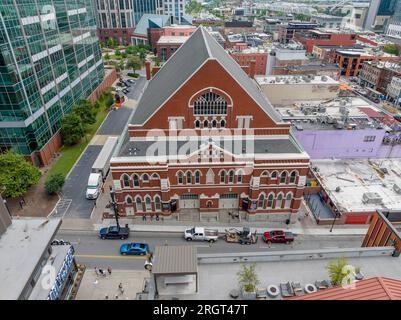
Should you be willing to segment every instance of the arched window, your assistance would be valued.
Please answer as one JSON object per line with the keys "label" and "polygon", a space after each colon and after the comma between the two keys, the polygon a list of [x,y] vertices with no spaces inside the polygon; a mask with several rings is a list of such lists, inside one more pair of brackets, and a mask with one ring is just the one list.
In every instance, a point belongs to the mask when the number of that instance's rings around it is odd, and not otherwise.
{"label": "arched window", "polygon": [[154,198],[155,205],[155,209],[156,211],[160,211],[161,209],[161,201],[160,197],[156,195]]}
{"label": "arched window", "polygon": [[138,175],[135,174],[133,178],[134,182],[134,186],[137,187],[139,186],[139,179]]}
{"label": "arched window", "polygon": [[263,171],[261,175],[261,177],[268,177],[268,172],[267,171]]}
{"label": "arched window", "polygon": [[225,120],[222,119],[220,122],[220,127],[224,128],[226,124]]}
{"label": "arched window", "polygon": [[283,207],[287,208],[291,208],[292,198],[292,193],[290,192],[286,195],[285,206]]}
{"label": "arched window", "polygon": [[259,196],[258,203],[258,208],[263,208],[264,206],[264,202],[265,198],[264,194],[260,194]]}
{"label": "arched window", "polygon": [[186,182],[187,184],[191,184],[192,182],[192,174],[189,170],[186,174]]}
{"label": "arched window", "polygon": [[297,173],[298,172],[295,171],[291,172],[290,179],[290,183],[295,183],[296,181]]}
{"label": "arched window", "polygon": [[206,179],[206,183],[209,184],[213,184],[214,182],[214,173],[212,169],[210,168],[207,173]]}
{"label": "arched window", "polygon": [[280,183],[286,183],[287,173],[288,172],[284,171],[281,173],[280,179]]}
{"label": "arched window", "polygon": [[268,197],[267,204],[267,206],[268,208],[272,208],[273,207],[274,195],[273,193],[270,193]]}
{"label": "arched window", "polygon": [[195,128],[200,128],[200,121],[199,120],[195,120],[195,124],[194,122],[195,126]]}
{"label": "arched window", "polygon": [[204,120],[203,122],[203,126],[204,128],[208,128],[208,120]]}
{"label": "arched window", "polygon": [[234,183],[234,172],[232,169],[229,173],[229,183]]}
{"label": "arched window", "polygon": [[177,173],[177,176],[178,184],[183,184],[183,174],[181,171]]}
{"label": "arched window", "polygon": [[127,196],[126,199],[126,204],[127,204],[131,205],[133,202],[132,198],[130,197],[132,196]]}
{"label": "arched window", "polygon": [[196,171],[195,174],[195,183],[198,184],[200,183],[200,171]]}
{"label": "arched window", "polygon": [[241,170],[237,172],[237,181],[238,183],[242,183],[243,179],[243,174]]}
{"label": "arched window", "polygon": [[128,175],[124,174],[123,177],[123,186],[126,187],[130,187],[130,181],[129,181],[130,179]]}
{"label": "arched window", "polygon": [[276,204],[275,208],[278,209],[282,208],[283,200],[283,195],[281,192],[277,197]]}
{"label": "arched window", "polygon": [[139,211],[143,211],[142,202],[141,198],[138,196],[135,201],[136,203],[136,210]]}
{"label": "arched window", "polygon": [[226,172],[223,170],[220,172],[220,183],[225,183]]}
{"label": "arched window", "polygon": [[197,98],[194,102],[194,115],[223,115],[227,114],[227,103],[224,97],[213,92],[207,92]]}
{"label": "arched window", "polygon": [[152,209],[151,202],[151,198],[148,196],[146,196],[145,199],[146,211],[151,211]]}
{"label": "arched window", "polygon": [[212,120],[212,127],[215,128],[217,127],[217,120],[213,119],[215,120]]}
{"label": "arched window", "polygon": [[152,179],[156,180],[160,179],[160,177],[157,173],[153,173],[152,175]]}
{"label": "arched window", "polygon": [[143,174],[142,179],[143,181],[148,182],[149,181],[149,177],[148,174]]}
{"label": "arched window", "polygon": [[273,179],[277,179],[277,175],[278,175],[277,171],[273,171],[271,175],[272,180]]}

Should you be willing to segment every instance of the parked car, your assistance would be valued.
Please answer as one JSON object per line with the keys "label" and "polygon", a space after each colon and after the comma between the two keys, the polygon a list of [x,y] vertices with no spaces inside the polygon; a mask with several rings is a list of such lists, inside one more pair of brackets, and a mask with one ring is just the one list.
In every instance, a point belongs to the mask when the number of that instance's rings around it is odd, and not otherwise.
{"label": "parked car", "polygon": [[123,89],[122,92],[126,94],[128,94],[130,91],[127,89]]}
{"label": "parked car", "polygon": [[121,87],[125,87],[126,85],[122,82],[121,81],[117,83],[116,86]]}
{"label": "parked car", "polygon": [[133,84],[136,82],[134,79],[127,79],[127,81]]}
{"label": "parked car", "polygon": [[263,234],[263,238],[264,242],[269,243],[286,243],[288,244],[294,241],[294,234],[290,232],[288,232],[281,230],[274,230],[272,231],[268,231]]}
{"label": "parked car", "polygon": [[149,252],[149,245],[145,243],[125,243],[120,246],[120,254],[123,255],[147,255]]}
{"label": "parked car", "polygon": [[99,234],[100,238],[103,239],[119,239],[124,240],[128,238],[129,236],[129,230],[128,226],[124,227],[118,226],[111,226],[100,229]]}

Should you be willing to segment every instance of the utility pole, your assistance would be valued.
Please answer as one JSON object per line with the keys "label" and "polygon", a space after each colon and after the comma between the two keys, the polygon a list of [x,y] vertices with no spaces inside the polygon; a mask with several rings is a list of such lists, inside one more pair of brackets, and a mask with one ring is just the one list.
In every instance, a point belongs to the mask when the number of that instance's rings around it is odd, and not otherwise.
{"label": "utility pole", "polygon": [[118,208],[115,197],[115,192],[110,185],[110,196],[112,201],[112,205],[116,221],[117,226],[118,228],[120,227],[118,218],[119,220]]}
{"label": "utility pole", "polygon": [[336,211],[335,214],[335,218],[334,216],[333,222],[330,229],[330,232],[332,232],[335,222],[339,213]]}

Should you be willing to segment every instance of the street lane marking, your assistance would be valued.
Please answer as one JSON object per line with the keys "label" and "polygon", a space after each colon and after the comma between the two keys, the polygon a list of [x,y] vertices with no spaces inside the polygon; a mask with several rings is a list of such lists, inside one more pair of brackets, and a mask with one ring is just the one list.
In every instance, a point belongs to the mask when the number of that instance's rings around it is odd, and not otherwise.
{"label": "street lane marking", "polygon": [[95,255],[75,255],[76,258],[83,258],[102,259],[134,259],[145,260],[149,257],[145,256],[119,256]]}

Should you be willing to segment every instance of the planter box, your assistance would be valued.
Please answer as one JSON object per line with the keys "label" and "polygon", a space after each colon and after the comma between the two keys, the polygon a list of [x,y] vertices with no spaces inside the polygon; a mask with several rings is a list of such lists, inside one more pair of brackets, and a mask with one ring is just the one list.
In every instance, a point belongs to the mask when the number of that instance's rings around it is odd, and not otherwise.
{"label": "planter box", "polygon": [[256,299],[256,292],[248,292],[243,289],[241,291],[242,299],[245,300],[252,300]]}

